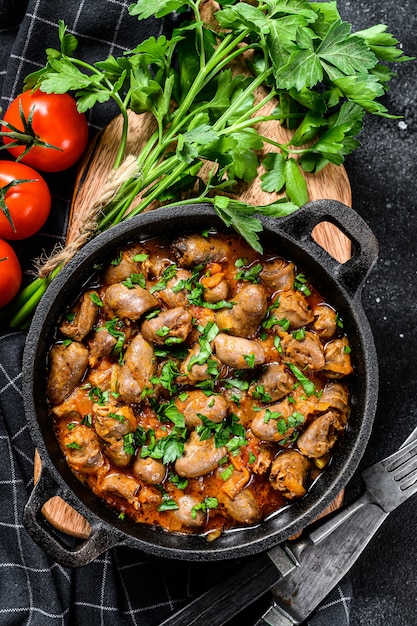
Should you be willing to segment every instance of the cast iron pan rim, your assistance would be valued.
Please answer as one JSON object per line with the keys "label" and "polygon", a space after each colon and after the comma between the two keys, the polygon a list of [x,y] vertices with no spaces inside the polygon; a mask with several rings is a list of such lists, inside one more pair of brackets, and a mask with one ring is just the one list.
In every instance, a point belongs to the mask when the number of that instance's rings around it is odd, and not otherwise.
{"label": "cast iron pan rim", "polygon": [[[165,220],[186,219],[191,216],[196,221],[206,222],[214,219],[217,227],[223,225],[214,211],[207,203],[149,212],[127,221],[103,233],[86,245],[52,282],[37,309],[28,336],[24,357],[25,374],[23,378],[25,405],[32,437],[42,459],[43,466],[50,471],[57,483],[62,497],[88,519],[108,527],[110,532],[120,533],[120,542],[160,556],[190,560],[217,560],[252,554],[271,547],[284,540],[310,523],[334,498],[346,484],[357,468],[370,435],[377,402],[377,370],[375,349],[368,321],[359,303],[355,302],[353,315],[363,337],[366,376],[368,381],[365,386],[367,392],[361,425],[341,468],[319,496],[295,520],[290,522],[280,530],[275,530],[273,521],[263,523],[253,528],[235,531],[227,536],[227,540],[220,546],[220,540],[209,545],[202,537],[187,536],[187,549],[177,546],[184,538],[141,526],[140,533],[144,539],[131,532],[130,527],[138,528],[134,522],[129,522],[129,529],[116,518],[109,520],[113,512],[103,514],[101,503],[94,508],[84,502],[89,499],[77,495],[80,489],[74,489],[69,485],[73,480],[78,488],[78,480],[70,473],[68,482],[50,452],[36,414],[36,408],[33,404],[33,378],[30,369],[33,365],[32,360],[41,338],[43,323],[56,299],[70,277],[77,274],[80,268],[86,272],[85,264],[100,253],[102,246],[113,248],[124,245],[139,233],[131,234],[131,230],[146,229],[147,225],[165,224]],[[266,220],[266,227],[273,229],[273,234],[285,239],[292,239],[280,229],[280,222],[291,220],[290,216],[276,221]],[[238,545],[228,545],[231,541],[236,543],[236,536],[240,539]],[[344,292],[343,296],[348,302],[352,299]],[[196,229],[195,224],[186,230]],[[344,291],[341,285],[337,285],[340,291]],[[88,277],[83,275],[83,282]]]}

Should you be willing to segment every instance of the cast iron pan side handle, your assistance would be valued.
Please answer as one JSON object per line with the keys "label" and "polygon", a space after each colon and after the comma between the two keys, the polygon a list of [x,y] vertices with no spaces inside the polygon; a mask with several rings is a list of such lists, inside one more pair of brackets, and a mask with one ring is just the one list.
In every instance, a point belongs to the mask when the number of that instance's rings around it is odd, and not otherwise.
{"label": "cast iron pan side handle", "polygon": [[[361,289],[366,278],[378,258],[378,244],[374,234],[362,217],[351,208],[341,202],[333,200],[315,200],[305,205],[288,217],[278,221],[278,228],[294,239],[299,245],[322,264],[339,282],[352,298],[360,296]],[[312,232],[315,226],[326,221],[332,223],[342,231],[352,242],[352,258],[342,264],[335,259],[319,244],[312,238]]]}
{"label": "cast iron pan side handle", "polygon": [[92,530],[90,537],[77,546],[72,547],[64,545],[60,540],[51,534],[42,515],[41,510],[44,504],[53,496],[62,495],[62,491],[48,470],[43,467],[37,483],[36,483],[23,512],[23,525],[32,538],[44,551],[51,558],[65,567],[74,568],[80,567],[88,564],[108,549],[123,542],[120,535],[110,532],[105,525],[95,521],[90,522]]}

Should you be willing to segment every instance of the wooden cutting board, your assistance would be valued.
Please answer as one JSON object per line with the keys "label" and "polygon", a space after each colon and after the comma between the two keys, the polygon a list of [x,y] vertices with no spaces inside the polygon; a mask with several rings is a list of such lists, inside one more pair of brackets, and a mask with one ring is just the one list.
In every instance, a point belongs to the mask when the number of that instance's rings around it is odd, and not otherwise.
{"label": "wooden cutting board", "polygon": [[[112,165],[116,156],[122,125],[122,117],[118,116],[95,137],[80,164],[73,197],[67,234],[67,243],[73,242],[82,228],[82,219],[86,210],[97,199],[101,197],[103,188],[112,170]],[[323,199],[338,200],[351,207],[351,190],[349,180],[344,168],[330,164],[317,174],[306,176],[310,200]],[[45,504],[42,510],[44,516],[54,527],[70,535],[84,539],[89,537],[91,528],[88,522],[77,512],[56,495]],[[344,262],[350,258],[350,241],[333,225],[326,222],[317,225],[312,234],[314,239],[339,261]],[[154,120],[146,114],[139,115],[129,112],[130,126],[126,154],[137,154],[155,128]],[[250,185],[242,184],[237,191],[238,197],[255,205],[268,204],[277,199],[277,194],[262,192],[258,179]],[[286,143],[292,135],[277,122],[259,124],[259,132],[279,143]],[[41,460],[36,450],[34,470],[35,482],[38,479],[41,467]],[[323,515],[341,506],[343,501],[342,492]],[[267,115],[276,105],[272,102],[262,110]],[[213,11],[213,1],[209,0],[205,3],[206,10]],[[261,98],[265,92],[260,88],[256,97]],[[274,148],[267,146],[265,152]],[[154,204],[150,209],[157,208]]]}

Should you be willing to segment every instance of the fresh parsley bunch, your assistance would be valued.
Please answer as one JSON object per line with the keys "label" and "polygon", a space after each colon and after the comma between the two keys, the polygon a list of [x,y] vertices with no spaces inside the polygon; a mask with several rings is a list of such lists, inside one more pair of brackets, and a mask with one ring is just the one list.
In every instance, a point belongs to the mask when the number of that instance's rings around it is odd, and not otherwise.
{"label": "fresh parsley bunch", "polygon": [[[262,228],[256,214],[278,217],[292,212],[309,200],[304,172],[316,173],[329,163],[339,165],[359,144],[358,138],[366,113],[393,118],[380,101],[394,73],[386,63],[407,61],[396,40],[382,24],[352,34],[350,25],[341,19],[335,2],[312,2],[304,0],[221,1],[219,9],[204,22],[200,10],[201,0],[139,0],[129,6],[129,13],[141,20],[151,17],[164,18],[172,12],[183,13],[187,19],[174,29],[171,37],[149,38],[119,57],[110,56],[91,65],[76,57],[77,41],[67,30],[63,22],[59,22],[60,49],[48,49],[46,66],[26,78],[26,88],[38,87],[48,93],[74,92],[80,112],[112,99],[118,104],[124,123],[115,169],[124,161],[129,111],[154,115],[158,127],[136,158],[136,172],[122,183],[113,200],[105,207],[97,225],[98,232],[140,212],[155,201],[162,203],[211,202],[225,223],[234,227],[257,251],[261,250],[258,234]],[[260,182],[264,191],[278,193],[283,197],[267,206],[255,207],[233,198],[233,191],[240,180],[250,184],[257,176],[260,165],[265,169]],[[278,122],[292,131],[291,142],[280,144],[258,132],[258,123],[264,121]],[[275,148],[259,163],[259,155],[264,145],[269,143]],[[211,166],[204,183],[198,173],[207,161]],[[260,100],[254,96],[259,87],[267,88]],[[18,314],[12,325],[19,325],[26,319]],[[276,106],[266,114],[265,106],[275,100]],[[36,292],[46,288],[41,280]],[[25,302],[24,293],[18,301]]]}

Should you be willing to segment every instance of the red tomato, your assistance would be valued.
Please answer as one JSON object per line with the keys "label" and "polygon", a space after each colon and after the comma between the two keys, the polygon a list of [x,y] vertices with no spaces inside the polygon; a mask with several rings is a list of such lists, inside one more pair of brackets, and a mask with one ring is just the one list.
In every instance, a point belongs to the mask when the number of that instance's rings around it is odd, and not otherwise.
{"label": "red tomato", "polygon": [[[47,184],[40,174],[30,167],[21,163],[2,160],[0,164],[0,238],[11,240],[20,240],[31,236],[43,226],[50,212],[51,204],[51,197]],[[6,214],[13,220],[13,228]]]}
{"label": "red tomato", "polygon": [[[41,171],[52,172],[63,171],[76,163],[85,150],[88,140],[88,126],[84,114],[78,112],[75,100],[68,94],[47,94],[38,90],[34,92],[26,91],[15,98],[5,113],[1,130],[11,134],[3,137],[4,144],[9,147],[12,142],[18,141],[19,145],[7,148],[14,158]],[[21,117],[22,113],[31,128],[30,134],[24,129],[24,121]],[[24,132],[26,138],[17,136],[12,127]],[[21,156],[28,148],[28,152]]]}
{"label": "red tomato", "polygon": [[7,305],[15,296],[19,290],[22,279],[22,274],[20,265],[17,257],[11,246],[7,242],[0,239],[0,307]]}

